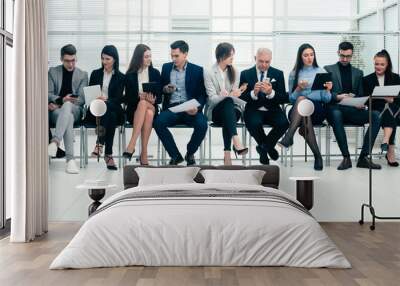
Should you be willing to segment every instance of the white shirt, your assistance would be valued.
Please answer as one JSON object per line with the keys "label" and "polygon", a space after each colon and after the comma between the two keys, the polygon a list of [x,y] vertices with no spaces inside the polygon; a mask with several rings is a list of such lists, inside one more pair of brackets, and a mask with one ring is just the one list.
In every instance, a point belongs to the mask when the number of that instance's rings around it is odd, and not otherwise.
{"label": "white shirt", "polygon": [[218,69],[220,74],[222,78],[222,82],[221,91],[225,91],[224,90],[226,91],[226,84],[225,86],[227,74],[227,70],[226,68],[224,72],[218,65]]}
{"label": "white shirt", "polygon": [[[266,95],[266,98],[271,99],[275,96],[275,92],[272,88],[272,92],[271,93]],[[254,90],[252,90],[250,94],[252,99],[255,100],[259,99],[257,98],[259,97],[254,94]],[[257,78],[259,82],[261,78],[261,72],[257,67],[256,69],[257,73]],[[264,73],[264,75],[263,80],[267,79],[267,75],[268,71],[267,69]],[[263,111],[267,111],[267,109],[263,106],[258,109],[258,110]],[[270,80],[271,82],[271,79]]]}
{"label": "white shirt", "polygon": [[143,83],[148,83],[149,81],[149,74],[148,67],[147,67],[143,70],[138,72],[138,89],[139,93],[142,93],[143,91]]}
{"label": "white shirt", "polygon": [[377,76],[379,84],[379,86],[384,86],[385,78],[385,76],[383,75],[381,76]]}
{"label": "white shirt", "polygon": [[108,99],[108,90],[111,79],[113,74],[114,74],[114,70],[110,73],[106,72],[106,70],[103,70],[104,75],[103,76],[102,93],[103,96],[107,99]]}

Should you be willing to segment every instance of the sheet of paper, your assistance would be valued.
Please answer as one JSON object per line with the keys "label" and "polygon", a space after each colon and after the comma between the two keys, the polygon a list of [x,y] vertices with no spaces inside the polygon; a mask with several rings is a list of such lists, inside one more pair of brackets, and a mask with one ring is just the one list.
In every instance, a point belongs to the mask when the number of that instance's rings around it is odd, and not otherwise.
{"label": "sheet of paper", "polygon": [[90,106],[90,104],[93,100],[102,95],[100,85],[94,85],[92,86],[87,86],[83,88],[85,100],[85,104],[86,106]]}
{"label": "sheet of paper", "polygon": [[350,98],[345,98],[338,103],[339,105],[350,106],[356,107],[359,106],[363,106],[368,99],[368,97],[354,97]]}
{"label": "sheet of paper", "polygon": [[184,112],[191,109],[196,108],[200,106],[200,104],[196,99],[192,99],[176,106],[172,107],[169,108],[170,111],[174,113]]}
{"label": "sheet of paper", "polygon": [[383,97],[396,97],[399,95],[400,91],[400,85],[394,85],[390,86],[375,86],[372,96]]}

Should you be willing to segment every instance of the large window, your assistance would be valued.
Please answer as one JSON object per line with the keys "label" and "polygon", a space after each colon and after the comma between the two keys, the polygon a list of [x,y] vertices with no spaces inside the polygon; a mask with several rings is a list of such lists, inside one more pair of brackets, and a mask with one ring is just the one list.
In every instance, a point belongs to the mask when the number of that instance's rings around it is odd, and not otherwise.
{"label": "large window", "polygon": [[358,7],[358,27],[360,32],[376,32],[376,34],[366,35],[359,36],[362,46],[361,56],[365,64],[365,74],[373,72],[373,67],[372,60],[374,55],[380,50],[384,48],[390,53],[393,64],[394,71],[399,73],[399,33],[398,12],[399,8],[397,4],[397,0],[367,0],[363,1],[359,0]]}
{"label": "large window", "polygon": [[[332,31],[345,32],[350,30],[352,25],[352,12],[355,8],[350,0],[305,0],[301,1],[289,0],[208,0],[204,1],[184,0],[70,0],[66,1],[48,0],[49,40],[49,65],[53,66],[59,64],[59,50],[65,43],[74,43],[78,49],[79,66],[89,72],[100,65],[100,51],[105,44],[112,43],[118,48],[120,54],[121,70],[126,69],[135,46],[141,42],[148,44],[152,48],[154,65],[159,68],[164,62],[169,61],[169,43],[177,39],[185,39],[190,45],[190,60],[203,66],[210,66],[214,60],[214,48],[220,41],[228,41],[233,43],[236,49],[235,64],[240,69],[246,68],[252,65],[254,52],[259,46],[270,47],[277,55],[274,59],[274,64],[283,69],[288,67],[288,57],[292,66],[292,50],[285,52],[288,44],[298,45],[299,41],[312,40],[320,49],[320,54],[333,52],[332,56],[335,57],[335,50],[339,36],[326,42],[324,38],[307,38],[303,36],[292,39],[286,37],[277,39],[278,32],[287,31],[299,32],[304,31]],[[329,47],[333,42],[333,50]]]}
{"label": "large window", "polygon": [[5,182],[5,162],[4,158],[5,152],[5,127],[6,125],[5,111],[4,107],[6,98],[10,97],[11,89],[11,80],[10,80],[12,65],[12,57],[11,53],[12,51],[13,37],[12,39],[13,26],[14,0],[0,0],[0,64],[1,62],[0,71],[0,229],[3,229],[6,224],[6,220],[10,217],[10,194],[6,193]]}

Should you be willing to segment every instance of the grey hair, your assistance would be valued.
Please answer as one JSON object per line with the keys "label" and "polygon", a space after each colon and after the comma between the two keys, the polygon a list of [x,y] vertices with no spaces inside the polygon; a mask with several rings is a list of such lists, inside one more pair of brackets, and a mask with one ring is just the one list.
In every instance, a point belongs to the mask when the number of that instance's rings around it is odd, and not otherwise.
{"label": "grey hair", "polygon": [[260,55],[261,54],[266,53],[270,55],[272,55],[272,51],[268,48],[262,47],[263,48],[259,48],[257,51],[256,55]]}

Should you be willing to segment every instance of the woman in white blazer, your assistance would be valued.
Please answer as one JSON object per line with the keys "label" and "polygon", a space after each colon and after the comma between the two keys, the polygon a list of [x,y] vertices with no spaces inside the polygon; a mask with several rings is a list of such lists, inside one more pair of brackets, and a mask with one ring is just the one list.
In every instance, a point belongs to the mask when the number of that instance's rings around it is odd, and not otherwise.
{"label": "woman in white blazer", "polygon": [[224,165],[231,165],[231,144],[236,155],[246,155],[249,148],[244,148],[237,133],[236,126],[237,121],[240,119],[244,106],[239,104],[234,98],[240,98],[242,92],[246,89],[246,85],[239,87],[239,75],[237,71],[232,65],[235,49],[230,43],[220,43],[216,48],[216,58],[217,62],[208,70],[204,71],[204,80],[208,99],[206,112],[208,119],[217,125],[222,127],[224,143]]}

